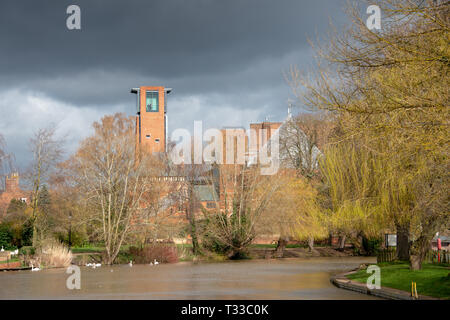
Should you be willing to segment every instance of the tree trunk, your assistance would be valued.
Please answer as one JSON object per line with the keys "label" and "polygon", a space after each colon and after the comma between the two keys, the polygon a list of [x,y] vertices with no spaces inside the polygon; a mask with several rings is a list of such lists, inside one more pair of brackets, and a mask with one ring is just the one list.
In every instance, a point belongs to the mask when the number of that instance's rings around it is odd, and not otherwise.
{"label": "tree trunk", "polygon": [[199,254],[200,253],[198,239],[196,225],[194,209],[195,211],[195,201],[193,191],[193,185],[192,181],[189,185],[189,191],[188,200],[189,202],[187,210],[187,217],[190,225],[190,229],[192,240],[193,249],[193,253],[195,256]]}
{"label": "tree trunk", "polygon": [[430,249],[430,245],[432,237],[433,236],[422,235],[411,245],[410,250],[409,250],[411,255],[410,255],[409,259],[410,263],[410,269],[413,270],[421,270],[423,260],[424,260],[428,250]]}
{"label": "tree trunk", "polygon": [[366,255],[367,253],[364,246],[364,237],[362,233],[363,232],[359,232],[353,242],[353,244],[357,251],[359,255]]}
{"label": "tree trunk", "polygon": [[396,226],[397,232],[397,259],[399,260],[408,261],[410,257],[410,252],[409,229],[409,225],[407,226],[402,226],[398,225]]}
{"label": "tree trunk", "polygon": [[193,249],[193,253],[194,255],[198,255],[200,251],[199,249],[199,245],[198,240],[196,226],[195,219],[192,219],[191,222],[191,233]]}
{"label": "tree trunk", "polygon": [[33,223],[33,228],[32,241],[32,245],[35,249],[36,248],[38,244],[37,235],[37,229],[35,225],[35,220]]}
{"label": "tree trunk", "polygon": [[421,255],[411,255],[410,258],[410,269],[413,270],[421,270],[422,266],[422,260],[420,256]]}
{"label": "tree trunk", "polygon": [[102,260],[105,265],[111,265],[113,264],[113,260],[114,260],[112,257],[111,251],[107,249],[103,254]]}
{"label": "tree trunk", "polygon": [[308,241],[309,252],[313,252],[314,250],[314,237],[310,237],[309,236]]}
{"label": "tree trunk", "polygon": [[275,257],[276,257],[280,258],[284,256],[284,251],[286,247],[287,243],[289,239],[286,237],[281,237],[281,235],[278,241],[277,246],[275,250]]}
{"label": "tree trunk", "polygon": [[346,235],[344,234],[345,235],[341,235],[339,238],[339,250],[342,250],[340,251],[344,250],[345,246],[346,239]]}
{"label": "tree trunk", "polygon": [[329,233],[328,244],[331,248],[333,245],[333,234],[331,233]]}

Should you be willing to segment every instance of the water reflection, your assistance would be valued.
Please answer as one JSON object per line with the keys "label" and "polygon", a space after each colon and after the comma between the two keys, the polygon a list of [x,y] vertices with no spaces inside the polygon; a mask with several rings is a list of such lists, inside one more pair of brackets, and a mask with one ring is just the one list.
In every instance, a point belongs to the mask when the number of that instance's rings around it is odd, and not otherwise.
{"label": "water reflection", "polygon": [[350,258],[325,258],[270,260],[261,260],[215,263],[183,263],[153,266],[145,265],[103,267],[95,269],[81,267],[81,290],[70,290],[66,288],[66,280],[68,276],[63,269],[44,270],[37,272],[25,271],[0,273],[0,299],[371,299],[372,297],[336,288],[328,281],[332,274],[344,271],[355,267],[362,263],[374,263],[376,259],[354,257]]}

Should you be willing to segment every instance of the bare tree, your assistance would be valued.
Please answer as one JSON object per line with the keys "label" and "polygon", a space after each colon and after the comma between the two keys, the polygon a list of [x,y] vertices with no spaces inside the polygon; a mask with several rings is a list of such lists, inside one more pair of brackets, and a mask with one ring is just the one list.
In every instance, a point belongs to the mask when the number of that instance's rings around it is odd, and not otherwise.
{"label": "bare tree", "polygon": [[173,172],[167,171],[166,168],[168,161],[166,153],[158,156],[153,156],[151,160],[152,168],[150,173],[154,176],[150,177],[151,191],[143,194],[141,202],[141,213],[138,218],[139,220],[136,219],[134,224],[136,228],[133,228],[132,233],[144,243],[150,242],[156,242],[159,238],[172,239],[173,235],[179,232],[181,227],[180,219],[174,219],[175,215],[178,211],[180,195],[182,192],[182,182],[180,182],[178,176],[173,176]]}
{"label": "bare tree", "polygon": [[[218,166],[218,182],[220,186],[220,195],[216,202],[216,209],[209,213],[209,221],[206,236],[216,242],[226,250],[230,258],[237,258],[244,254],[247,248],[255,238],[258,222],[273,196],[280,186],[280,181],[272,176],[268,176],[260,175],[260,168],[257,166],[236,165],[222,165]],[[215,180],[211,177],[211,182]],[[215,183],[211,183],[212,188]]]}
{"label": "bare tree", "polygon": [[179,183],[179,188],[176,194],[178,201],[179,207],[184,211],[186,219],[188,223],[188,232],[192,238],[193,254],[197,255],[201,253],[200,238],[198,214],[202,212],[202,206],[197,196],[195,189],[197,185],[209,184],[210,165],[205,163],[196,164],[192,163],[190,164],[183,164],[174,168],[176,173],[181,179]]}
{"label": "bare tree", "polygon": [[283,166],[297,170],[298,174],[306,178],[311,179],[319,173],[318,159],[333,130],[333,121],[331,114],[321,113],[316,113],[306,114],[306,113],[287,120],[280,129],[280,152]]}
{"label": "bare tree", "polygon": [[63,154],[63,140],[57,139],[55,136],[56,126],[50,125],[50,127],[38,129],[30,140],[30,149],[32,153],[32,162],[28,178],[32,186],[32,200],[31,200],[33,228],[33,246],[37,245],[39,240],[43,240],[37,238],[37,227],[35,223],[39,212],[39,205],[40,193],[44,184],[46,184],[53,170]]}
{"label": "bare tree", "polygon": [[136,227],[148,217],[148,201],[152,198],[146,198],[146,195],[151,194],[155,185],[160,182],[154,177],[159,176],[160,171],[152,155],[136,147],[135,140],[135,125],[132,118],[128,118],[122,114],[116,114],[112,116],[104,116],[100,122],[94,122],[94,135],[82,141],[79,150],[70,160],[70,166],[75,184],[80,191],[82,203],[92,226],[96,227],[105,244],[105,264],[112,264],[117,256],[122,245],[132,229]]}
{"label": "bare tree", "polygon": [[14,163],[15,159],[13,154],[7,152],[7,147],[6,142],[3,136],[3,135],[0,134],[0,180],[1,178],[0,184],[0,188],[2,188],[4,181],[4,179],[7,175],[15,170]]}

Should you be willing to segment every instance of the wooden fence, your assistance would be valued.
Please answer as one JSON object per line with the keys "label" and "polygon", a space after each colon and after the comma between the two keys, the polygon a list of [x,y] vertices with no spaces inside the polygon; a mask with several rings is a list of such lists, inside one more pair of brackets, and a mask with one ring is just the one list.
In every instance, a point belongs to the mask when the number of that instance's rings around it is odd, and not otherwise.
{"label": "wooden fence", "polygon": [[389,248],[387,249],[382,249],[378,251],[377,258],[377,263],[386,262],[391,262],[395,260],[396,260],[396,249],[394,248]]}
{"label": "wooden fence", "polygon": [[[444,263],[449,264],[450,262],[450,252],[446,251],[439,251],[430,250],[426,255],[424,261],[424,262],[428,263]],[[394,248],[391,248],[387,249],[380,249],[377,255],[377,263],[386,262],[391,262],[396,260],[396,249]],[[438,260],[438,252],[440,255],[440,262]]]}
{"label": "wooden fence", "polygon": [[[446,264],[450,263],[450,252],[441,250],[439,251],[430,250],[426,255],[424,260],[429,263],[446,263]],[[440,262],[438,260],[438,253],[440,256]]]}

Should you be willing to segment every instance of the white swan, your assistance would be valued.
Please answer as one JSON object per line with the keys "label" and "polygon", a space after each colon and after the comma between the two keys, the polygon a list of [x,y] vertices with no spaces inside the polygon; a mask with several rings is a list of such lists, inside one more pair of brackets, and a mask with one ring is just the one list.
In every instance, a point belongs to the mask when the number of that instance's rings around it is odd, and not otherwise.
{"label": "white swan", "polygon": [[85,266],[87,267],[91,267],[92,265],[92,263],[86,263]]}
{"label": "white swan", "polygon": [[155,258],[154,261],[154,265],[158,265],[159,263]]}
{"label": "white swan", "polygon": [[40,268],[39,267],[35,268],[34,267],[32,263],[31,266],[32,267],[31,271],[40,271]]}
{"label": "white swan", "polygon": [[0,251],[3,252],[5,251],[3,247],[3,245]]}
{"label": "white swan", "polygon": [[95,266],[97,267],[101,267],[101,263],[96,263]]}
{"label": "white swan", "polygon": [[133,264],[132,260],[130,260],[129,265],[131,268],[133,265]]}

